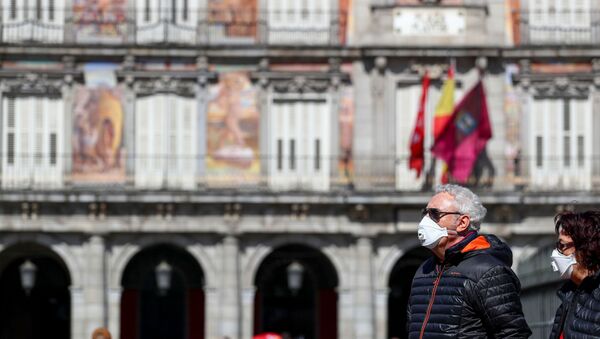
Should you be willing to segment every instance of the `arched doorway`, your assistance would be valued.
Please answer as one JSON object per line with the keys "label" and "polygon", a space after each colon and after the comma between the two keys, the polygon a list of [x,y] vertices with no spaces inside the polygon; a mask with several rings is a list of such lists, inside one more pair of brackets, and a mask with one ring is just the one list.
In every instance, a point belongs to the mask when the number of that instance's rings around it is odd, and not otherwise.
{"label": "arched doorway", "polygon": [[338,277],[335,269],[327,257],[319,251],[310,247],[302,245],[286,245],[275,250],[265,259],[259,268],[255,280],[256,291],[255,298],[254,321],[254,333],[274,332],[287,335],[293,339],[332,339],[337,338],[337,295]]}
{"label": "arched doorway", "polygon": [[388,338],[408,338],[406,328],[406,317],[408,301],[410,294],[412,280],[419,266],[427,259],[432,256],[432,252],[423,247],[419,247],[409,251],[396,262],[390,274],[389,283],[388,312]]}
{"label": "arched doorway", "polygon": [[70,296],[69,287],[71,283],[69,274],[65,264],[56,253],[45,247],[35,244],[20,244],[12,247],[0,254],[0,339],[6,339],[13,338],[32,339],[53,337],[58,338],[70,338],[71,331],[70,314]]}
{"label": "arched doorway", "polygon": [[204,277],[201,267],[189,253],[182,249],[168,245],[157,245],[143,250],[132,258],[125,269],[122,280],[123,291],[121,299],[121,339],[204,339],[204,296],[203,287]]}

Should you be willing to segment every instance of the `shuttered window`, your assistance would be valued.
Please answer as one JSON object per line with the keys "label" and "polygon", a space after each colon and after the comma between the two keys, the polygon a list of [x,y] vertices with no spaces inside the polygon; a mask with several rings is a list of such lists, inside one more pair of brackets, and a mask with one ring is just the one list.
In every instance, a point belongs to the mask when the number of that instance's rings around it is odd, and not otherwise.
{"label": "shuttered window", "polygon": [[191,189],[195,188],[195,178],[198,146],[197,133],[196,103],[194,98],[183,97],[172,94],[158,94],[144,97],[138,97],[136,101],[135,158],[135,183],[138,188],[152,188],[165,187]]}
{"label": "shuttered window", "polygon": [[18,188],[29,187],[48,188],[61,187],[63,182],[63,171],[64,157],[60,157],[60,151],[63,147],[64,119],[64,108],[62,99],[57,97],[19,96],[8,96],[3,99],[3,108],[6,113],[3,118],[3,130],[4,150],[2,178],[2,188]]}

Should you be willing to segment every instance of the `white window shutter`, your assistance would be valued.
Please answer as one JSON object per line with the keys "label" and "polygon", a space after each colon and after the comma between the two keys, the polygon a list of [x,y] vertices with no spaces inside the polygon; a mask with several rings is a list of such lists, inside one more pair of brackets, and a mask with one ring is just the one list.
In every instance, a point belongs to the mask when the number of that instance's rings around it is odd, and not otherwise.
{"label": "white window shutter", "polygon": [[37,97],[29,97],[3,98],[3,106],[6,113],[3,118],[3,137],[6,155],[3,160],[2,187],[7,188],[22,188],[26,187],[49,188],[61,187],[63,180],[63,166],[64,158],[60,157],[59,149],[62,149],[62,135],[64,128],[62,122],[63,103],[61,98]]}
{"label": "white window shutter", "polygon": [[135,128],[136,142],[135,181],[135,187],[152,189],[161,187],[163,180],[162,174],[163,172],[161,167],[159,158],[162,154],[160,147],[156,147],[158,141],[160,145],[160,134],[158,139],[154,130],[154,125],[164,126],[160,121],[155,121],[158,118],[157,113],[163,109],[160,105],[162,102],[159,96],[155,95],[151,96],[136,98],[136,121]]}
{"label": "white window shutter", "polygon": [[161,15],[164,11],[159,0],[136,0],[136,42],[141,43],[149,43],[161,41],[164,36],[164,26],[161,22]]}

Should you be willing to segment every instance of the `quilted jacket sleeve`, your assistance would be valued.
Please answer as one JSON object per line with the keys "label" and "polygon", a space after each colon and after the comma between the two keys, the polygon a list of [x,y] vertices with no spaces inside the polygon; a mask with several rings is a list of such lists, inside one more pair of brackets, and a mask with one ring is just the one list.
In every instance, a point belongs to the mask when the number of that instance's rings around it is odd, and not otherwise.
{"label": "quilted jacket sleeve", "polygon": [[498,338],[528,338],[532,333],[527,324],[523,314],[520,298],[520,284],[518,279],[514,273],[509,267],[503,266],[495,266],[485,273],[477,283],[474,290],[480,309],[486,329],[489,335]]}

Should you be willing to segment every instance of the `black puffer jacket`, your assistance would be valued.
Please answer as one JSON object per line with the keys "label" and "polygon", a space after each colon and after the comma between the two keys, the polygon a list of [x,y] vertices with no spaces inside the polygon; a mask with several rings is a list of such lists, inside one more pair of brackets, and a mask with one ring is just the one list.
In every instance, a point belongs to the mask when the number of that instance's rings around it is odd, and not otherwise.
{"label": "black puffer jacket", "polygon": [[600,338],[600,272],[595,275],[584,279],[579,288],[571,281],[567,282],[557,293],[562,302],[556,314],[550,338],[555,339],[559,338],[562,331],[565,339],[583,339]]}
{"label": "black puffer jacket", "polygon": [[512,253],[509,247],[494,235],[480,235],[474,232],[445,252],[445,260],[441,264],[435,256],[423,263],[417,271],[413,280],[408,310],[408,323],[409,339],[425,338],[528,338],[531,332],[523,316],[520,298],[520,283],[510,267],[512,263]]}

